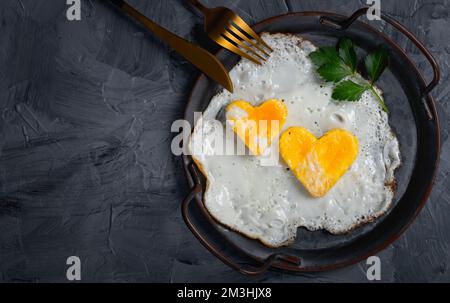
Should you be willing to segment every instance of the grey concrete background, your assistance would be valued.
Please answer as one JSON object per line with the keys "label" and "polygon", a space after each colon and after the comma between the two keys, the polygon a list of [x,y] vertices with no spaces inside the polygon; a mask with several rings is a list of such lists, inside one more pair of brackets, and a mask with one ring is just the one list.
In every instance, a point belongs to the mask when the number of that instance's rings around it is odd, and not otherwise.
{"label": "grey concrete background", "polygon": [[[170,150],[170,124],[181,117],[189,91],[198,74],[194,68],[144,31],[99,0],[82,0],[82,21],[70,22],[65,18],[65,0],[1,0],[0,8],[0,281],[66,281],[66,258],[74,254],[82,259],[82,281],[235,282],[256,281],[279,282],[367,282],[364,263],[335,271],[315,274],[270,273],[260,278],[248,279],[229,269],[203,248],[185,227],[180,215],[180,202],[188,190],[179,158],[172,156]],[[442,124],[443,145],[440,171],[429,202],[416,221],[400,239],[381,253],[383,282],[450,281],[450,226],[448,218],[450,214],[450,167],[449,138],[450,90],[449,81],[450,47],[448,41],[450,0],[381,0],[382,9],[397,18],[416,34],[432,51],[442,68],[442,82],[435,92]],[[266,0],[218,1],[204,1],[211,6],[227,5],[251,23],[289,11],[324,10],[348,14],[365,4],[364,0],[300,0],[272,1]],[[129,0],[148,16],[175,32],[212,50],[218,49],[202,34],[202,20],[181,0]],[[425,71],[427,65],[417,51],[387,27],[385,31],[395,37]]]}

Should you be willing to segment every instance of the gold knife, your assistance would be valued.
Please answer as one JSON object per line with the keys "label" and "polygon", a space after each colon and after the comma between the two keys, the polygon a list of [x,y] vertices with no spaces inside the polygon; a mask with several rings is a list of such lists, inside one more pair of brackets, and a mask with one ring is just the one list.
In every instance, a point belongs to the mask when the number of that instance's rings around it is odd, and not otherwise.
{"label": "gold knife", "polygon": [[149,19],[123,0],[108,0],[122,10],[155,34],[159,38],[164,41],[177,52],[184,57],[204,73],[212,79],[217,82],[229,91],[233,93],[233,85],[229,76],[228,72],[221,62],[213,55],[204,49],[191,43],[184,39],[172,33]]}

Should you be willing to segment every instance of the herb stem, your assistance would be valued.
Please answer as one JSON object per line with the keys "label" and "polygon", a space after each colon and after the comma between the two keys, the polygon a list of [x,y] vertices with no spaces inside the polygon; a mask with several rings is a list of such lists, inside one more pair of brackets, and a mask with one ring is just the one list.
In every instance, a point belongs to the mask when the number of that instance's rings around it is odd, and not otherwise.
{"label": "herb stem", "polygon": [[377,93],[372,84],[369,87],[369,88],[372,93],[376,98],[384,111],[387,113],[389,113],[389,111],[379,94]]}

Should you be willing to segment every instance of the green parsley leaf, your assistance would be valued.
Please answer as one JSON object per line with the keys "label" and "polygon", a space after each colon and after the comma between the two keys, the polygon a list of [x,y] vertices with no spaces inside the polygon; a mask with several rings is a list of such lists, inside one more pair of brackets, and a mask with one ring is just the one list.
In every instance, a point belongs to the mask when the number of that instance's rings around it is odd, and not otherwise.
{"label": "green parsley leaf", "polygon": [[373,52],[367,55],[364,61],[370,82],[372,84],[377,81],[384,70],[389,64],[389,60],[388,51],[384,47],[380,47]]}
{"label": "green parsley leaf", "polygon": [[334,88],[332,95],[332,98],[339,101],[358,101],[366,90],[370,89],[370,85],[360,85],[350,80],[346,80],[341,82]]}
{"label": "green parsley leaf", "polygon": [[319,74],[325,81],[330,82],[338,82],[340,81],[347,76],[352,75],[352,73],[351,68],[344,64],[342,60],[338,60],[340,61],[327,63],[318,68],[318,70],[317,70]]}
{"label": "green parsley leaf", "polygon": [[339,61],[339,56],[338,52],[335,47],[322,47],[317,50],[313,52],[309,55],[310,58],[317,67],[319,67],[325,64]]}
{"label": "green parsley leaf", "polygon": [[369,88],[372,93],[375,97],[379,103],[383,110],[384,111],[387,113],[389,113],[389,111],[383,100],[376,90],[375,89],[373,85],[370,85]]}
{"label": "green parsley leaf", "polygon": [[345,77],[354,75],[357,70],[358,60],[353,43],[349,38],[345,38],[339,41],[338,50],[334,47],[322,47],[311,53],[309,57],[316,66],[317,71],[321,78],[328,82],[332,82],[337,83],[332,94],[333,99],[340,101],[356,101],[360,99],[362,95],[366,90],[370,90],[380,104],[384,111],[388,112],[386,105],[374,86],[374,82],[376,82],[389,63],[388,51],[384,48],[380,47],[375,51],[366,56],[364,62],[369,79],[366,84],[358,84],[350,80],[346,80],[342,81]]}
{"label": "green parsley leaf", "polygon": [[350,39],[346,38],[343,38],[339,43],[339,55],[346,65],[347,65],[351,68],[352,72],[355,72],[357,64],[357,56],[354,48],[353,43]]}

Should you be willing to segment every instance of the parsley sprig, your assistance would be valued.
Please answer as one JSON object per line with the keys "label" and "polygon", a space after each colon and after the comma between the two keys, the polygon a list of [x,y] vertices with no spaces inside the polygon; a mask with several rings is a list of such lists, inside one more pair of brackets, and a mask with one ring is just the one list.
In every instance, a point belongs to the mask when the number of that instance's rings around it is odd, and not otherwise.
{"label": "parsley sprig", "polygon": [[367,55],[364,60],[364,65],[369,79],[360,84],[347,78],[357,74],[358,59],[352,40],[345,38],[339,41],[338,47],[322,47],[311,53],[310,57],[317,68],[317,72],[324,81],[336,83],[332,94],[332,98],[338,101],[358,101],[365,91],[370,91],[376,98],[385,112],[389,112],[381,97],[375,88],[374,84],[379,78],[389,63],[389,58],[386,48],[380,47]]}

